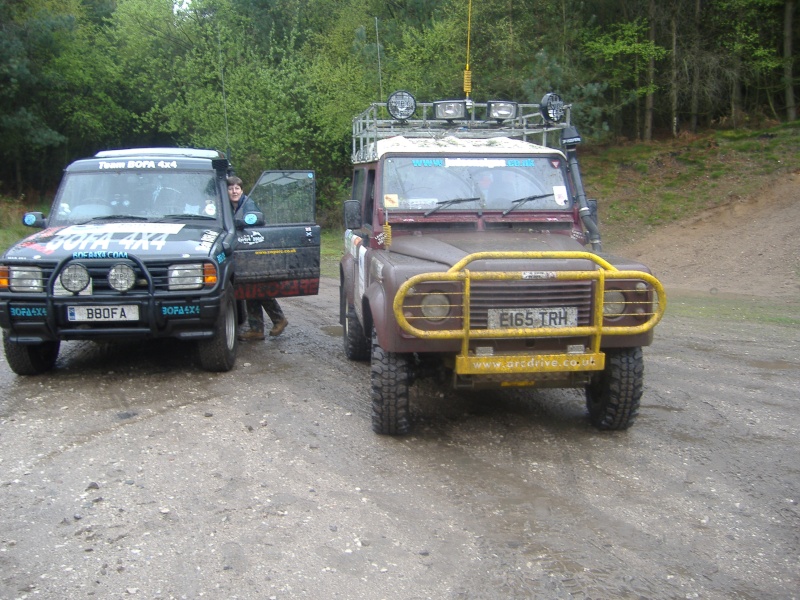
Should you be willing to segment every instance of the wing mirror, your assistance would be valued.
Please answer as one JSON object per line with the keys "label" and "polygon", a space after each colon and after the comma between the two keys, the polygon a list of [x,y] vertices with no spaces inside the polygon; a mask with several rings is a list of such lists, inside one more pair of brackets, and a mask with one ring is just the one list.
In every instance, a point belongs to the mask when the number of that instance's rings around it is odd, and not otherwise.
{"label": "wing mirror", "polygon": [[346,200],[344,203],[344,221],[345,229],[360,229],[362,225],[361,212],[361,206],[359,201],[355,200]]}
{"label": "wing mirror", "polygon": [[263,213],[259,212],[248,212],[242,217],[235,219],[235,227],[240,230],[249,227],[256,227],[265,225],[265,219]]}
{"label": "wing mirror", "polygon": [[29,212],[24,214],[22,221],[23,225],[30,227],[35,227],[42,228],[46,227],[46,219],[42,212]]}

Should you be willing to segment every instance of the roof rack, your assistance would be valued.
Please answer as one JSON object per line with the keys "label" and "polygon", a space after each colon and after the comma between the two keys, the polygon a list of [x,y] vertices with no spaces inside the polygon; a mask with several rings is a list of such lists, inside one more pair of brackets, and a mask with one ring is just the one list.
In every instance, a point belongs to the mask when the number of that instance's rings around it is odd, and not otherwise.
{"label": "roof rack", "polygon": [[[518,104],[518,117],[500,122],[492,119],[485,120],[476,118],[476,108],[486,109],[487,103],[471,103],[468,119],[447,121],[433,118],[434,103],[417,103],[415,114],[421,112],[422,118],[402,121],[390,118],[386,102],[375,102],[353,119],[352,158],[353,163],[369,162],[377,159],[377,140],[398,136],[434,139],[449,136],[470,139],[485,139],[497,137],[506,137],[547,146],[548,132],[563,130],[571,124],[571,105],[564,105],[564,121],[557,123],[546,121],[541,113],[540,104]],[[538,143],[529,138],[538,139]]]}

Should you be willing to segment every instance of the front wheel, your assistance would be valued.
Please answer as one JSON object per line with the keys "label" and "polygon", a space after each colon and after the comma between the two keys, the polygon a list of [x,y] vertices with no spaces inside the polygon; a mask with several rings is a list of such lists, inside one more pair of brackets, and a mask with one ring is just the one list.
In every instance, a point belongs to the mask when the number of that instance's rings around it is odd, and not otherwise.
{"label": "front wheel", "polygon": [[10,341],[8,333],[4,331],[3,336],[4,349],[7,362],[12,371],[18,375],[37,375],[53,369],[60,349],[60,341],[50,341],[34,344],[22,344]]}
{"label": "front wheel", "polygon": [[408,433],[410,426],[409,391],[411,378],[410,373],[411,364],[409,355],[405,354],[389,352],[382,349],[378,343],[377,336],[373,330],[372,341],[371,374],[372,428],[375,433],[387,435],[402,435]]}
{"label": "front wheel", "polygon": [[345,311],[343,329],[343,342],[345,355],[349,360],[360,361],[367,360],[370,356],[370,350],[369,341],[365,334],[362,326],[357,317],[354,306],[348,304],[345,299]]}
{"label": "front wheel", "polygon": [[644,367],[642,349],[637,347],[607,351],[605,369],[594,377],[586,389],[586,398],[590,421],[597,428],[603,430],[623,430],[629,428],[634,422],[638,414],[643,388]]}
{"label": "front wheel", "polygon": [[232,290],[231,288],[223,295],[218,317],[214,329],[214,336],[207,340],[198,341],[198,349],[199,357],[202,368],[208,371],[221,372],[231,370],[235,363],[238,344],[237,331],[237,315],[236,304]]}

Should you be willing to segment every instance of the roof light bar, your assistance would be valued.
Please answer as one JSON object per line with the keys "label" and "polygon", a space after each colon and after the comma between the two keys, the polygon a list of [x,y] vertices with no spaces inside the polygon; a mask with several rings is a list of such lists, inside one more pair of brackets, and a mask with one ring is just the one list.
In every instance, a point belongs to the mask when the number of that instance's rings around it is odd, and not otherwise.
{"label": "roof light bar", "polygon": [[465,119],[467,114],[466,102],[462,100],[449,100],[447,101],[441,101],[433,102],[434,112],[434,117],[437,119],[442,119],[450,121],[458,119]]}
{"label": "roof light bar", "polygon": [[518,105],[516,102],[500,101],[487,101],[487,115],[488,119],[493,119],[502,122],[502,121],[516,118],[518,113]]}

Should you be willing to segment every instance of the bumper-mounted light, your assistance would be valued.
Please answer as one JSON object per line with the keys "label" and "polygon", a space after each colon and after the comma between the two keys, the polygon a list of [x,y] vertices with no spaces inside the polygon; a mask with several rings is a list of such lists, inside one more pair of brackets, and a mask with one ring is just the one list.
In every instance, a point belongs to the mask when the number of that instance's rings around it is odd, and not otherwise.
{"label": "bumper-mounted light", "polygon": [[136,283],[136,275],[133,269],[130,265],[123,263],[117,263],[108,271],[107,279],[110,287],[119,292],[125,292],[133,288]]}
{"label": "bumper-mounted light", "polygon": [[76,294],[86,289],[90,282],[90,276],[88,271],[82,264],[72,264],[63,269],[59,277],[61,285],[69,292]]}

